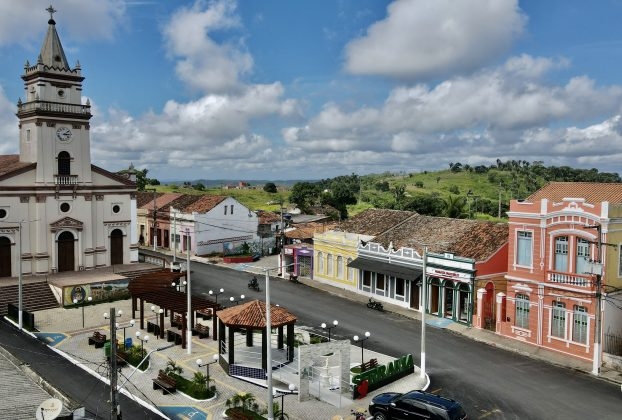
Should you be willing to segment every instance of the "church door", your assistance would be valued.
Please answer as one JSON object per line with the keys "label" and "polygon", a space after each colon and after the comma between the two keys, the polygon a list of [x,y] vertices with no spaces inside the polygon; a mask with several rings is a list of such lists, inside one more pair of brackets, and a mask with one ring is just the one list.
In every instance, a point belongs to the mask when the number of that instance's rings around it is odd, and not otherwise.
{"label": "church door", "polygon": [[123,264],[123,233],[120,229],[116,229],[111,232],[110,237],[111,261],[111,265]]}
{"label": "church door", "polygon": [[9,238],[5,237],[0,237],[0,277],[11,277],[12,268],[11,263],[11,242]]}
{"label": "church door", "polygon": [[58,240],[58,272],[69,271],[75,271],[74,244],[74,236],[71,232],[65,231],[59,235]]}

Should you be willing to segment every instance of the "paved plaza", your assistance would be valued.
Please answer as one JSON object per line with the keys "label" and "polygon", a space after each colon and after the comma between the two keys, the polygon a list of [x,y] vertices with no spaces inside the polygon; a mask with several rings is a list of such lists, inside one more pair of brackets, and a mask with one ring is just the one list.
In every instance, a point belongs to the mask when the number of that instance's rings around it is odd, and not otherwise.
{"label": "paved plaza", "polygon": [[[217,397],[208,401],[197,401],[179,392],[167,396],[158,390],[153,390],[152,379],[157,377],[158,371],[165,368],[170,358],[183,368],[183,376],[190,379],[197,370],[205,372],[206,367],[197,367],[196,360],[211,361],[214,354],[218,354],[217,343],[211,337],[200,339],[194,335],[191,347],[191,354],[179,344],[151,354],[149,367],[144,373],[130,366],[122,367],[118,383],[124,393],[132,395],[147,405],[155,406],[172,419],[222,419],[226,400],[238,393],[252,393],[261,407],[265,409],[267,400],[267,387],[252,382],[227,375],[217,363],[210,366],[210,375],[217,389]],[[88,337],[98,331],[110,337],[109,322],[103,315],[111,310],[122,311],[123,315],[116,321],[121,325],[117,332],[119,341],[125,337],[132,337],[136,345],[136,331],[150,335],[149,341],[143,344],[146,350],[150,351],[172,344],[139,328],[139,321],[130,327],[131,301],[129,300],[86,306],[82,315],[82,308],[72,309],[57,308],[37,312],[36,327],[40,331],[37,335],[55,349],[67,355],[78,366],[107,381],[108,368],[103,348],[96,348],[88,343]],[[351,409],[366,409],[372,396],[389,388],[393,391],[404,391],[424,388],[428,382],[416,372],[359,400],[352,401],[350,393],[340,394],[338,389],[311,385],[312,394],[319,396],[322,400],[316,398],[300,402],[296,395],[286,395],[284,399],[285,411],[291,419],[317,419],[350,418]],[[366,349],[365,359],[377,358],[380,365],[394,359]],[[287,374],[273,373],[275,388],[286,388]],[[351,360],[355,361],[360,358],[360,346],[351,346]],[[155,314],[149,312],[145,319],[145,328],[148,321],[156,322]],[[274,401],[281,403],[281,397],[276,397]],[[102,402],[102,412],[108,409]],[[273,350],[276,346],[276,337],[273,341]],[[169,327],[167,318],[164,327]]]}

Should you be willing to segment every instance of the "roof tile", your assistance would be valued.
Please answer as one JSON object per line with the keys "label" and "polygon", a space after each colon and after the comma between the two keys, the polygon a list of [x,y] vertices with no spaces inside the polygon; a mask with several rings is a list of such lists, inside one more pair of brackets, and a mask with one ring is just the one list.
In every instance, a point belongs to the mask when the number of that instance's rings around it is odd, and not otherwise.
{"label": "roof tile", "polygon": [[550,182],[528,197],[526,201],[532,202],[547,199],[557,202],[561,202],[565,198],[584,198],[589,203],[595,204],[606,201],[612,203],[622,203],[622,183],[604,183],[582,182]]}
{"label": "roof tile", "polygon": [[[258,300],[248,302],[218,311],[217,316],[226,326],[237,326],[247,328],[266,328],[266,307],[265,303]],[[295,323],[298,319],[283,307],[275,305],[271,305],[270,315],[272,328]]]}

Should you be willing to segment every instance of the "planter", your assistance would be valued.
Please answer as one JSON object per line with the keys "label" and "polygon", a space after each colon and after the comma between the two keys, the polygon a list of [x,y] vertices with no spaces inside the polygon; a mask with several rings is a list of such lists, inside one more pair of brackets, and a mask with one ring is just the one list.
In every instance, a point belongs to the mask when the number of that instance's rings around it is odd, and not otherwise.
{"label": "planter", "polygon": [[223,257],[223,262],[226,263],[249,263],[254,261],[254,259],[252,255],[243,255],[241,256],[227,256]]}

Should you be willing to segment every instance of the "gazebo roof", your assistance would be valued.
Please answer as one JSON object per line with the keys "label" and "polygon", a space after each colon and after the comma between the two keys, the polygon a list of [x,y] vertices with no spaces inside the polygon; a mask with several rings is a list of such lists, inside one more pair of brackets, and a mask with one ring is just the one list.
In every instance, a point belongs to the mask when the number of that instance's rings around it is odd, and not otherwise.
{"label": "gazebo roof", "polygon": [[[225,325],[229,327],[233,326],[238,327],[256,329],[262,329],[266,327],[266,307],[265,303],[258,300],[254,300],[246,303],[227,308],[217,312],[217,316]],[[270,316],[271,314],[271,327],[278,327],[290,324],[294,324],[297,320],[295,316],[282,307],[275,305],[271,305]]]}

